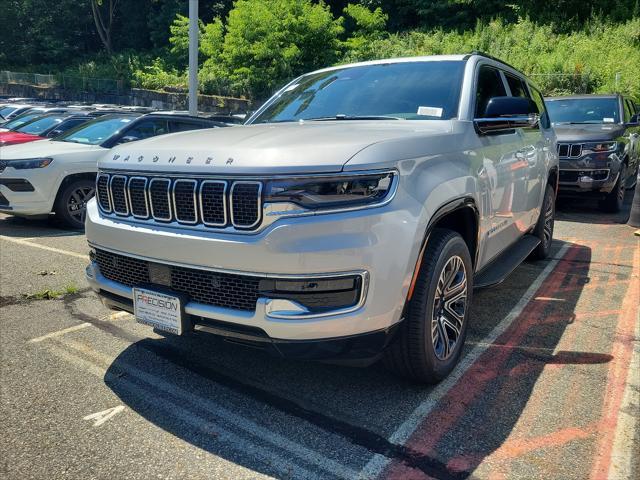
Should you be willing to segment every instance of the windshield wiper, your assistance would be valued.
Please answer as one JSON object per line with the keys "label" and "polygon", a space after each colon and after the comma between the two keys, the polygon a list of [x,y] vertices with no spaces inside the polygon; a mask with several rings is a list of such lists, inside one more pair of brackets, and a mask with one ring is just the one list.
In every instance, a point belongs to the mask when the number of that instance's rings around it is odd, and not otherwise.
{"label": "windshield wiper", "polygon": [[363,115],[354,115],[336,114],[335,116],[327,117],[320,117],[304,119],[302,120],[309,121],[320,121],[343,120],[403,120],[398,117],[378,115],[371,115],[367,116]]}

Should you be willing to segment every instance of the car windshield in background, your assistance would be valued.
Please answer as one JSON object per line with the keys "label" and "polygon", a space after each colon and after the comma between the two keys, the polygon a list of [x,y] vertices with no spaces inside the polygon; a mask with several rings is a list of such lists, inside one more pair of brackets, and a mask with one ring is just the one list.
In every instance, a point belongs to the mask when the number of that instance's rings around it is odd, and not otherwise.
{"label": "car windshield in background", "polygon": [[19,127],[29,122],[38,117],[43,115],[41,111],[36,113],[29,113],[21,115],[5,123],[2,127],[3,128],[14,130]]}
{"label": "car windshield in background", "polygon": [[40,118],[36,120],[31,121],[26,124],[19,127],[15,131],[28,134],[38,135],[53,127],[58,124],[62,121],[64,117],[56,116],[46,117]]}
{"label": "car windshield in background", "polygon": [[373,120],[384,119],[429,120],[444,120],[456,117],[465,63],[461,61],[418,61],[368,65],[332,70],[303,76],[287,88],[264,109],[251,123],[288,122],[302,120],[347,120],[354,119]]}
{"label": "car windshield in background", "polygon": [[94,145],[101,144],[113,136],[120,132],[121,129],[125,127],[135,119],[135,117],[113,117],[109,118],[101,118],[75,129],[56,139],[56,141],[60,141]]}
{"label": "car windshield in background", "polygon": [[587,124],[620,123],[619,107],[617,98],[613,97],[611,98],[588,98],[566,99],[548,100],[546,104],[552,123],[556,125],[561,124]]}
{"label": "car windshield in background", "polygon": [[5,117],[15,111],[19,107],[8,106],[0,109],[0,116]]}

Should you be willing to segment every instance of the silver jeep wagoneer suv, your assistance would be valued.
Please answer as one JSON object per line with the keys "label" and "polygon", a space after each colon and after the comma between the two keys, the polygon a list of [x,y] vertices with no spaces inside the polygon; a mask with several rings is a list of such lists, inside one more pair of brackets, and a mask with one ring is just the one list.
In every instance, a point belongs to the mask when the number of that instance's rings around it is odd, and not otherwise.
{"label": "silver jeep wagoneer suv", "polygon": [[134,312],[138,321],[175,334],[205,331],[288,357],[365,364],[381,358],[394,370],[417,381],[436,382],[451,372],[460,356],[469,320],[473,289],[501,282],[528,255],[540,259],[548,255],[552,238],[559,159],[541,93],[516,69],[484,54],[390,59],[329,68],[298,77],[275,94],[242,126],[169,135],[117,147],[99,162],[95,199],[88,204],[86,228],[92,259],[87,271],[89,282],[108,307]]}

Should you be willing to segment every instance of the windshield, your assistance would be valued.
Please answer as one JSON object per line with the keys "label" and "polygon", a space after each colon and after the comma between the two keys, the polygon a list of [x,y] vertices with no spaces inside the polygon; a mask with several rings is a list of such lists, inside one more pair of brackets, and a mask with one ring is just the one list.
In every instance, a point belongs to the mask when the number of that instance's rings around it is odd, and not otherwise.
{"label": "windshield", "polygon": [[56,141],[61,141],[95,145],[101,144],[113,136],[119,133],[121,129],[128,125],[135,118],[129,117],[113,117],[109,118],[101,118],[73,130],[57,138]]}
{"label": "windshield", "polygon": [[9,121],[2,125],[2,128],[15,130],[16,128],[21,126],[30,121],[42,115],[42,112],[36,112],[30,113],[23,114]]}
{"label": "windshield", "polygon": [[11,113],[18,109],[18,107],[12,106],[7,106],[0,109],[0,116],[5,117]]}
{"label": "windshield", "polygon": [[590,124],[617,123],[621,122],[619,111],[619,107],[617,98],[590,98],[586,97],[577,99],[565,99],[551,100],[546,102],[549,115],[553,124],[584,123]]}
{"label": "windshield", "polygon": [[28,134],[38,135],[61,123],[64,117],[56,116],[51,117],[47,116],[33,120],[15,129],[15,131]]}
{"label": "windshield", "polygon": [[316,119],[365,119],[374,120],[390,117],[394,119],[422,120],[447,119],[456,117],[465,62],[461,61],[421,61],[357,66],[306,75],[300,78],[267,104],[267,108],[250,123],[285,122]]}

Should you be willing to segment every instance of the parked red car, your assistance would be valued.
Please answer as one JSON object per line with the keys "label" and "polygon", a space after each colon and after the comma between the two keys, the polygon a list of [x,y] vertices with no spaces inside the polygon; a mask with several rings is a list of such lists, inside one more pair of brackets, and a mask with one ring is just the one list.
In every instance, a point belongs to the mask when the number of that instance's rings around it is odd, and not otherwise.
{"label": "parked red car", "polygon": [[54,137],[95,117],[89,113],[53,113],[38,117],[12,130],[4,132],[0,132],[0,147],[10,145],[20,144]]}

